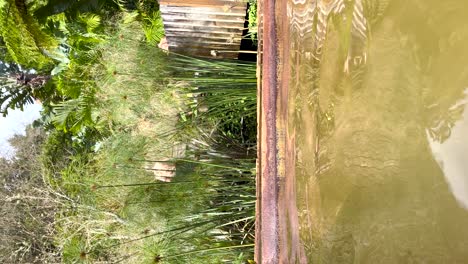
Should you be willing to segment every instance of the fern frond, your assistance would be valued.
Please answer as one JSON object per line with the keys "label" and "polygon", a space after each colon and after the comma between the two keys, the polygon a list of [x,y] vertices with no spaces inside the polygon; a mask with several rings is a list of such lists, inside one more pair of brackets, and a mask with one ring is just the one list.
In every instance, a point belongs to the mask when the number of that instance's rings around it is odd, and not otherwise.
{"label": "fern frond", "polygon": [[4,0],[0,12],[0,36],[2,37],[9,54],[14,61],[18,64],[33,68],[40,69],[52,62],[52,60],[45,55],[43,51],[46,50],[52,50],[56,48],[58,43],[55,39],[42,31],[39,25],[30,14],[29,14],[24,0]]}
{"label": "fern frond", "polygon": [[95,14],[83,14],[81,15],[80,16],[80,20],[84,23],[85,23],[87,28],[87,32],[90,33],[94,32],[101,24],[101,17]]}
{"label": "fern frond", "polygon": [[78,98],[65,101],[58,104],[54,106],[54,116],[52,117],[52,121],[57,128],[66,131],[76,132],[80,131],[82,127],[94,123],[92,116],[92,110],[94,106],[95,102],[94,94],[84,94]]}
{"label": "fern frond", "polygon": [[144,25],[144,31],[147,42],[152,45],[157,45],[164,36],[165,34],[163,21],[161,16],[160,11],[157,11],[153,13],[151,17],[149,17],[145,18]]}
{"label": "fern frond", "polygon": [[10,82],[4,83],[6,82],[1,82],[2,87],[0,90],[0,113],[4,116],[8,115],[8,110],[20,109],[22,110],[25,105],[34,103],[34,99],[32,95],[30,90],[29,92],[27,87],[20,86],[15,83]]}

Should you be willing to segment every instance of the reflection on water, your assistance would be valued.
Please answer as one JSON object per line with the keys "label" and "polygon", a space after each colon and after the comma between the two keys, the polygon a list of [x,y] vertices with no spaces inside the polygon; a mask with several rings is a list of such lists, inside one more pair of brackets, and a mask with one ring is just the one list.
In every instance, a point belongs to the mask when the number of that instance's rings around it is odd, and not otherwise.
{"label": "reflection on water", "polygon": [[468,164],[467,160],[468,148],[467,140],[468,134],[468,108],[465,108],[462,119],[456,122],[451,129],[450,136],[442,143],[440,143],[429,136],[427,137],[433,154],[443,172],[447,182],[454,196],[460,204],[462,206],[466,209],[468,209]]}
{"label": "reflection on water", "polygon": [[468,4],[462,0],[290,0],[287,5],[288,26],[284,31],[283,87],[281,104],[279,126],[285,129],[278,134],[284,153],[280,155],[280,217],[281,263],[468,263],[468,135],[468,113],[465,96],[468,85]]}

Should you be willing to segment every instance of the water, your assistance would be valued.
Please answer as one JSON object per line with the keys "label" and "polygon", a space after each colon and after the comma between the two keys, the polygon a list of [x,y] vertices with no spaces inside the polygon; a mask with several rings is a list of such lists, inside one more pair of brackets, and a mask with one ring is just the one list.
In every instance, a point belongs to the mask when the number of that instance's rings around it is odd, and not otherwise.
{"label": "water", "polygon": [[284,6],[287,18],[282,19],[280,48],[283,59],[281,73],[282,90],[278,121],[280,145],[280,172],[281,176],[279,197],[280,263],[468,263],[468,111],[467,105],[468,83],[468,4],[465,0],[290,0]]}

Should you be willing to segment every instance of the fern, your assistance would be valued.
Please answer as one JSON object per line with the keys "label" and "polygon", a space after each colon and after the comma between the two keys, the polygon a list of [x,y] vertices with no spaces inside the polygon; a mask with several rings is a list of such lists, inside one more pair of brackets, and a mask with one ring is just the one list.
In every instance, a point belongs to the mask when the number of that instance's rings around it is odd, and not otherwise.
{"label": "fern", "polygon": [[25,105],[34,103],[34,98],[32,97],[32,93],[30,88],[18,85],[12,80],[8,78],[0,78],[0,113],[4,116],[8,115],[8,110],[11,109],[11,110],[18,109],[22,110]]}
{"label": "fern", "polygon": [[24,0],[4,0],[0,2],[0,34],[4,42],[10,57],[18,64],[37,69],[41,69],[52,63],[51,59],[45,55],[44,51],[49,51],[55,49],[58,44],[56,40],[42,31],[39,25],[29,13]]}
{"label": "fern", "polygon": [[101,24],[101,17],[95,14],[81,14],[79,18],[86,26],[87,32],[90,33],[94,32]]}
{"label": "fern", "polygon": [[92,110],[95,105],[95,100],[94,93],[89,93],[87,94],[82,94],[80,97],[62,102],[54,106],[54,116],[52,117],[52,121],[57,128],[62,130],[66,132],[69,131],[76,134],[85,126],[92,126],[94,122],[92,115]]}
{"label": "fern", "polygon": [[151,16],[145,18],[143,22],[145,36],[147,41],[150,45],[157,45],[164,36],[165,34],[163,22],[160,12],[161,11],[154,11]]}

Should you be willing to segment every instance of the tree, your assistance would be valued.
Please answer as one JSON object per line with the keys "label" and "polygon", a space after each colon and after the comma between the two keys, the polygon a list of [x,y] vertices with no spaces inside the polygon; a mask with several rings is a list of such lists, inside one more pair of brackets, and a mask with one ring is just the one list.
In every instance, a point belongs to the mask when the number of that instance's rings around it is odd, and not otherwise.
{"label": "tree", "polygon": [[19,66],[16,64],[11,64],[0,62],[0,113],[4,116],[6,116],[8,112],[8,109],[14,109],[18,108],[22,110],[23,106],[29,103],[33,103],[33,99],[31,95],[30,96],[31,92],[26,89],[22,89],[21,85],[18,85],[15,79],[15,74],[21,71]]}
{"label": "tree", "polygon": [[50,79],[50,75],[41,75],[29,70],[25,70],[17,64],[13,63],[7,63],[0,61],[0,114],[6,116],[9,110],[20,109],[22,110],[25,105],[34,103],[34,99],[47,102],[57,97],[55,90],[48,82]]}
{"label": "tree", "polygon": [[1,165],[0,170],[0,175],[3,181],[3,186],[11,191],[22,185],[24,181],[30,181],[35,173],[39,174],[40,170],[39,161],[39,156],[41,153],[41,147],[46,138],[45,132],[40,128],[35,128],[30,125],[26,127],[26,134],[24,135],[17,134],[10,138],[9,142],[15,150],[15,156],[11,159],[0,158]]}
{"label": "tree", "polygon": [[9,141],[15,150],[15,155],[10,159],[0,158],[0,181],[2,185],[0,189],[0,198],[1,202],[0,211],[0,263],[43,263],[47,260],[54,260],[56,256],[53,241],[53,222],[57,204],[43,181],[41,173],[40,157],[42,150],[42,146],[46,139],[46,134],[42,129],[28,126],[25,135],[15,135]]}

